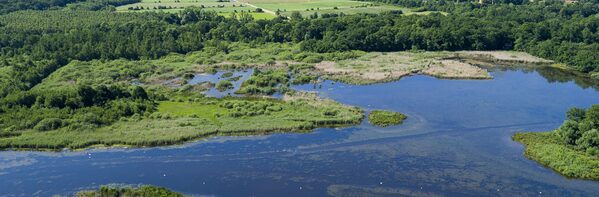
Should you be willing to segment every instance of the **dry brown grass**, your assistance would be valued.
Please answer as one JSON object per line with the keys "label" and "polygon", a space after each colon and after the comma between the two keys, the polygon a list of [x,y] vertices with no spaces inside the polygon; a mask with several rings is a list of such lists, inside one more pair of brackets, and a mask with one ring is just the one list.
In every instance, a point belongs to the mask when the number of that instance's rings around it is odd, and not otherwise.
{"label": "dry brown grass", "polygon": [[487,79],[492,78],[486,70],[457,59],[458,55],[450,52],[418,52],[420,53],[408,52],[380,53],[375,52],[356,59],[344,60],[337,62],[331,62],[325,61],[314,66],[328,78],[356,84],[364,84],[384,82],[396,80],[408,75],[421,74],[428,75],[440,78],[465,79]]}

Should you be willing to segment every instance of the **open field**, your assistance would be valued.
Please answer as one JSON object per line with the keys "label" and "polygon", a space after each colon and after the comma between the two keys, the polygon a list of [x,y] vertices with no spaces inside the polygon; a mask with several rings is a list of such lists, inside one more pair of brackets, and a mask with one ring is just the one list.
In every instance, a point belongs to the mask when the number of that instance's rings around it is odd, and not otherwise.
{"label": "open field", "polygon": [[188,7],[195,7],[202,8],[209,11],[214,11],[218,13],[223,16],[227,17],[231,16],[231,13],[247,12],[251,14],[255,19],[271,19],[275,17],[275,14],[265,13],[259,13],[255,12],[256,8],[249,5],[245,3],[232,1],[228,2],[219,2],[216,0],[142,0],[142,2],[133,4],[125,5],[117,7],[117,11],[125,12],[126,11],[155,11],[174,12],[178,12]]}
{"label": "open field", "polygon": [[[160,1],[152,0],[144,0],[139,3],[119,6],[116,11],[154,11],[177,12],[182,10],[187,7],[200,7],[206,10],[214,11],[223,16],[229,17],[230,13],[239,12],[250,12],[255,19],[271,19],[275,17],[277,11],[284,16],[290,16],[294,11],[298,11],[305,17],[318,13],[319,15],[326,14],[337,14],[342,13],[346,14],[367,13],[379,13],[389,11],[394,11],[401,10],[405,15],[416,14],[427,14],[431,12],[413,12],[409,9],[396,6],[377,3],[353,1],[349,0],[252,0],[245,0],[225,2],[219,2],[215,0],[164,0]],[[255,12],[256,8],[261,8],[265,11],[260,13]]]}
{"label": "open field", "polygon": [[354,1],[348,0],[239,0],[273,12],[280,11],[281,14],[285,16],[290,16],[295,11],[301,12],[302,16],[307,17],[316,13],[320,15],[325,14],[337,14],[342,13],[346,14],[369,13],[374,14],[389,11],[394,11],[401,10],[405,15],[416,14],[427,14],[431,12],[414,12],[410,9],[397,6],[378,3]]}
{"label": "open field", "polygon": [[145,10],[168,9],[182,9],[186,7],[190,7],[194,6],[196,7],[213,8],[217,8],[221,7],[223,8],[245,6],[241,3],[227,2],[218,2],[215,0],[142,0],[141,2],[132,4],[125,5],[117,7],[117,11],[125,11],[134,9],[135,10]]}

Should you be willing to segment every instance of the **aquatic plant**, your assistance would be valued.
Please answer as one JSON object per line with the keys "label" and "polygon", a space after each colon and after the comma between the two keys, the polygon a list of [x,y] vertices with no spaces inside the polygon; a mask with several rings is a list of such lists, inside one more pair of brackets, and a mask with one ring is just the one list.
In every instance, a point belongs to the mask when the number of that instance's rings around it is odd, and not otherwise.
{"label": "aquatic plant", "polygon": [[368,119],[370,123],[377,126],[384,127],[400,124],[407,118],[407,116],[398,112],[387,111],[383,110],[374,110],[368,115]]}

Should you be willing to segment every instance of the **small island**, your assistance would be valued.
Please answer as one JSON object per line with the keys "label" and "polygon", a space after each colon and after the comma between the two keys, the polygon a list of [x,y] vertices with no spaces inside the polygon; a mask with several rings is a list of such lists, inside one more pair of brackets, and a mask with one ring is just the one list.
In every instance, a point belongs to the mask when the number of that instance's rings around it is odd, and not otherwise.
{"label": "small island", "polygon": [[567,120],[557,130],[549,132],[530,132],[516,133],[513,137],[513,139],[525,145],[525,156],[542,164],[567,177],[595,180],[599,180],[599,105],[594,105],[586,110],[578,108],[572,108],[567,113]]}
{"label": "small island", "polygon": [[407,117],[407,116],[398,112],[387,111],[383,110],[375,110],[369,113],[368,119],[371,124],[381,127],[385,127],[395,125],[401,124]]}
{"label": "small island", "polygon": [[150,196],[173,197],[184,197],[185,195],[172,191],[166,188],[154,186],[146,185],[135,187],[113,186],[106,185],[101,187],[97,190],[86,190],[77,192],[76,197],[116,197],[121,196],[125,197],[142,196]]}

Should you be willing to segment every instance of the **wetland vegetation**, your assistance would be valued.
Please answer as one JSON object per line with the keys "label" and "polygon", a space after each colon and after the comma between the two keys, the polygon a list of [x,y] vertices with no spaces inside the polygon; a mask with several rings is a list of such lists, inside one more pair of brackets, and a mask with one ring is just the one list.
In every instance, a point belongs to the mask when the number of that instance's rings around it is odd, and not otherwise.
{"label": "wetland vegetation", "polygon": [[557,130],[550,132],[538,132],[518,133],[513,136],[513,139],[525,145],[525,155],[530,158],[566,176],[570,177],[597,180],[599,179],[599,105],[594,105],[587,109],[573,108],[568,111],[567,116],[567,120]]}
{"label": "wetland vegetation", "polygon": [[129,187],[119,186],[105,185],[96,190],[90,190],[80,191],[75,194],[76,197],[149,197],[153,196],[168,197],[184,197],[185,195],[172,191],[166,188],[147,185],[136,187]]}
{"label": "wetland vegetation", "polygon": [[369,113],[368,117],[368,121],[372,124],[377,126],[384,127],[401,124],[407,117],[407,116],[398,112],[395,112],[383,110],[374,110]]}

